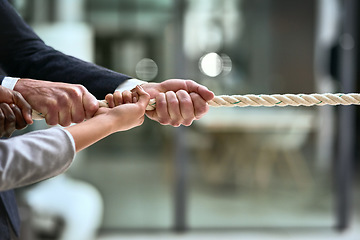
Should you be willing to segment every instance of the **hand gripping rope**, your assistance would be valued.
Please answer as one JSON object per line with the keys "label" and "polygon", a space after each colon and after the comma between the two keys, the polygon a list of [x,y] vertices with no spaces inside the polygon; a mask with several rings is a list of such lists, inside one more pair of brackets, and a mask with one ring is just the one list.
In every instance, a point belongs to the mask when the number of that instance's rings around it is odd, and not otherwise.
{"label": "hand gripping rope", "polygon": [[[281,107],[288,106],[313,106],[336,105],[360,105],[360,94],[356,93],[351,93],[347,94],[339,93],[334,94],[328,93],[323,94],[284,94],[262,95],[256,95],[252,94],[244,95],[221,95],[217,96],[212,100],[208,102],[209,106],[218,107],[233,107],[237,106],[239,107],[256,106],[254,107],[263,106],[270,107],[277,106]],[[148,106],[147,106],[146,110],[153,110],[156,108],[156,104],[155,99],[151,99]],[[33,119],[41,119],[43,118],[42,114],[35,111],[33,111]],[[99,102],[100,107],[108,107],[107,102],[103,100]]]}

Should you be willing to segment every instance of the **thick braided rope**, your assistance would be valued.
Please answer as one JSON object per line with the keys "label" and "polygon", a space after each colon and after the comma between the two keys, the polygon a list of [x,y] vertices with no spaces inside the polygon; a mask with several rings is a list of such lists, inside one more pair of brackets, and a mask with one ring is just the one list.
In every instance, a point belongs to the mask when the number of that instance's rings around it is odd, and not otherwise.
{"label": "thick braided rope", "polygon": [[[252,94],[244,95],[223,95],[217,96],[212,100],[208,102],[209,106],[218,107],[233,107],[237,106],[239,107],[256,106],[254,107],[263,106],[270,107],[277,106],[281,107],[288,106],[309,106],[340,105],[360,105],[360,94],[356,93],[351,93],[347,94],[339,93],[334,94],[328,93],[323,94],[285,94],[263,95],[256,95]],[[156,108],[156,104],[155,99],[151,99],[148,106],[147,106],[146,110],[153,110]],[[44,116],[37,112],[33,110],[33,119],[42,119]],[[99,102],[100,107],[108,107],[107,103],[104,99]]]}
{"label": "thick braided rope", "polygon": [[[268,107],[279,106],[281,107],[286,106],[309,106],[340,105],[360,105],[360,94],[356,93],[345,94],[341,93],[335,94],[328,93],[324,94],[285,94],[263,95],[256,95],[252,94],[244,95],[223,95],[217,96],[212,100],[208,102],[209,105],[215,107],[231,107],[264,106]],[[146,109],[151,110],[155,109],[156,105],[155,100],[152,99]]]}

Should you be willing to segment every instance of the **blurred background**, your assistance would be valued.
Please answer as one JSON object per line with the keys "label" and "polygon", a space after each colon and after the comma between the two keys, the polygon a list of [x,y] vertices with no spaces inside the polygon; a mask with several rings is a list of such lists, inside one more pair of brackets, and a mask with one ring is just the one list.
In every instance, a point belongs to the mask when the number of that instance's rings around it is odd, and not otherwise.
{"label": "blurred background", "polygon": [[[69,171],[58,177],[18,190],[23,226],[23,239],[30,240],[56,239],[60,240],[171,239],[360,239],[360,215],[357,206],[360,199],[358,178],[355,174],[358,170],[358,108],[353,106],[320,107],[248,108],[212,108],[206,116],[189,127],[175,128],[161,125],[148,119],[142,126],[129,131],[115,134],[79,153]],[[12,0],[11,3],[47,44],[66,53],[142,80],[158,82],[172,78],[192,79],[207,86],[217,94],[249,94],[351,92],[358,92],[359,73],[357,69],[359,21],[358,17],[359,7],[356,0],[103,0]],[[41,121],[27,131],[48,127]]]}

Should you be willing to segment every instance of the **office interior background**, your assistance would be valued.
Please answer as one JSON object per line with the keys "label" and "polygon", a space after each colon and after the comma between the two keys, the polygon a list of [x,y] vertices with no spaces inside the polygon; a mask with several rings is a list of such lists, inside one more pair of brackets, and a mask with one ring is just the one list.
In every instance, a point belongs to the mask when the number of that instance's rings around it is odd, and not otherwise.
{"label": "office interior background", "polygon": [[[360,239],[357,205],[359,201],[358,180],[358,106],[325,106],[321,107],[285,107],[211,108],[206,116],[189,127],[174,128],[146,119],[142,126],[126,132],[114,134],[78,154],[71,168],[64,175],[17,190],[23,224],[23,239],[96,239],[100,240],[123,239]],[[358,4],[356,0],[103,0],[11,0],[14,7],[47,44],[63,52],[145,81],[159,82],[173,78],[192,79],[206,86],[218,95],[246,94],[358,92]],[[29,131],[48,127],[44,122],[39,121],[24,131]]]}

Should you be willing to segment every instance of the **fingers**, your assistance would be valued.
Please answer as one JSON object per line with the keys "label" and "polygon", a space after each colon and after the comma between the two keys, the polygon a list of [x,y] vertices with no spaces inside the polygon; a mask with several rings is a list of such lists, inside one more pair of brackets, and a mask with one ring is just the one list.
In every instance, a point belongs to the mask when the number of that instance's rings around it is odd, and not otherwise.
{"label": "fingers", "polygon": [[[67,126],[72,122],[77,123],[81,122],[85,119],[91,118],[97,111],[99,107],[99,104],[96,98],[91,94],[88,91],[84,86],[77,84],[71,84],[56,82],[45,81],[30,79],[20,79],[15,87],[16,91],[20,92],[33,108],[44,115],[48,125],[54,125],[59,124],[63,126]],[[22,109],[21,105],[17,104]]]}
{"label": "fingers", "polygon": [[[80,113],[81,115],[81,112],[85,112],[78,106],[79,105],[77,101],[74,101],[72,106],[70,101],[64,99],[64,100],[59,102],[61,107],[59,110],[58,115],[58,122],[60,125],[65,127],[70,125],[72,121],[72,112],[75,116],[77,113],[76,110],[82,110]],[[76,116],[73,117],[77,120]],[[54,116],[57,114],[53,114]]]}
{"label": "fingers", "polygon": [[[92,118],[99,108],[99,104],[96,98],[84,87],[80,85],[76,85],[68,89],[63,93],[63,97],[59,98],[57,102],[58,116],[58,123],[62,126],[68,126],[72,123],[78,123],[82,122],[86,119]],[[55,111],[53,114],[56,115]]]}
{"label": "fingers", "polygon": [[113,96],[114,98],[114,102],[115,106],[117,106],[124,103],[123,94],[120,92],[116,91]]}
{"label": "fingers", "polygon": [[198,94],[194,93],[190,93],[190,95],[194,108],[194,115],[196,120],[200,119],[202,117],[208,112],[209,108],[209,107],[206,101]]}
{"label": "fingers", "polygon": [[145,91],[141,86],[137,86],[134,90],[133,95],[133,102],[138,104],[139,105],[145,110],[145,109],[148,104],[150,100],[150,95],[146,92]]}
{"label": "fingers", "polygon": [[[60,125],[64,126],[68,126],[72,123],[79,123],[83,121],[86,117],[86,112],[91,115],[90,111],[94,110],[88,105],[91,105],[92,101],[92,95],[88,96],[87,95],[89,94],[85,88],[81,87],[78,88],[80,89],[75,89],[73,92],[69,93],[69,99],[67,99],[69,105],[69,109],[65,107],[65,108],[60,109],[59,116]],[[66,103],[64,103],[63,106],[66,106]],[[88,97],[90,99],[85,99]],[[91,110],[88,109],[91,108]]]}
{"label": "fingers", "polygon": [[13,91],[14,95],[13,96],[15,105],[19,108],[21,109],[22,115],[24,119],[27,124],[31,124],[33,123],[32,116],[32,108],[30,105],[23,97],[20,93]]}
{"label": "fingers", "polygon": [[36,110],[43,115],[45,119],[47,124],[50,125],[55,125],[59,123],[59,110],[62,108],[59,108],[58,104],[55,99],[46,99],[48,100],[44,101],[44,104],[40,106],[41,107],[34,110]]}
{"label": "fingers", "polygon": [[184,90],[188,92],[189,93],[194,92],[200,95],[205,101],[209,101],[213,99],[215,95],[212,91],[211,91],[206,87],[197,83],[196,82],[191,80],[171,79],[172,80],[167,80],[161,83],[160,83],[162,92],[163,91],[172,91],[176,92],[180,90]]}
{"label": "fingers", "polygon": [[112,94],[107,94],[105,98],[106,102],[107,101],[109,109],[110,108],[112,108],[122,104],[128,103],[132,103],[137,101],[138,100],[133,97],[136,97],[137,99],[137,93],[133,93],[129,91],[119,92],[120,91],[116,91]]}
{"label": "fingers", "polygon": [[211,100],[215,97],[214,93],[206,87],[191,80],[172,79],[159,83],[148,83],[143,85],[147,92],[150,93],[152,98],[155,98],[156,104],[156,110],[146,112],[147,116],[163,125],[169,124],[175,126],[183,125],[187,126],[191,125],[193,121],[202,117],[209,109],[207,102]]}
{"label": "fingers", "polygon": [[169,91],[165,93],[160,93],[156,98],[156,109],[152,111],[147,112],[148,117],[159,122],[160,124],[165,125],[171,125],[177,127],[181,125],[190,126],[194,120],[199,118],[208,111],[208,107],[206,102],[199,94],[193,93],[189,94],[184,90],[180,90],[176,92]]}
{"label": "fingers", "polygon": [[114,131],[122,131],[127,130],[140,125],[144,122],[144,117],[147,106],[150,100],[150,95],[146,92],[139,86],[132,90],[133,91],[116,92],[113,94],[106,97],[106,100],[109,101],[109,106],[116,106],[111,109],[107,109],[106,113],[110,116],[114,116],[110,118],[115,120]]}
{"label": "fingers", "polygon": [[117,91],[113,94],[108,94],[105,96],[105,100],[107,103],[109,108],[111,108],[115,107],[114,99],[114,95],[118,92]]}
{"label": "fingers", "polygon": [[145,109],[150,99],[150,97],[148,93],[146,93],[142,87],[138,86],[131,91],[122,91],[124,92],[115,91],[114,94],[108,94],[104,99],[108,102],[108,106],[111,108],[123,104],[133,103],[137,103],[140,101],[139,105],[143,105],[146,104]]}
{"label": "fingers", "polygon": [[4,103],[2,103],[0,104],[1,114],[0,118],[1,120],[2,125],[3,123],[3,128],[1,128],[1,132],[0,134],[5,137],[10,137],[13,132],[15,131],[16,127],[16,119],[15,115],[8,104]]}
{"label": "fingers", "polygon": [[165,93],[160,93],[156,96],[155,100],[156,102],[156,106],[155,110],[149,111],[146,112],[146,113],[149,118],[159,122],[160,124],[165,125],[169,124],[170,122],[170,117],[168,111]]}
{"label": "fingers", "polygon": [[193,101],[191,97],[187,92],[183,90],[178,90],[180,91],[176,92],[177,98],[179,99],[181,116],[182,116],[181,123],[182,124],[186,126],[190,126],[195,118],[195,114],[194,105]]}
{"label": "fingers", "polygon": [[177,100],[177,96],[174,92],[170,91],[168,92],[166,92],[165,95],[167,103],[167,108],[170,119],[170,124],[173,126],[177,127],[181,125],[182,116],[180,110],[180,106],[178,98]]}
{"label": "fingers", "polygon": [[15,115],[16,121],[16,129],[22,129],[26,127],[27,125],[27,123],[23,116],[20,108],[13,104],[10,104],[11,109]]}
{"label": "fingers", "polygon": [[6,118],[5,120],[5,115],[0,107],[0,137],[4,137],[2,136],[6,135],[5,126]]}
{"label": "fingers", "polygon": [[131,92],[126,90],[127,91],[122,92],[122,103],[132,103],[133,99],[132,93]]}
{"label": "fingers", "polygon": [[88,119],[94,116],[94,115],[97,111],[99,108],[99,104],[96,98],[85,89],[85,91],[82,96],[82,100],[83,108],[85,112],[85,118]]}
{"label": "fingers", "polygon": [[185,80],[187,87],[189,93],[196,93],[207,102],[213,99],[215,95],[213,95],[215,94],[206,87],[195,82],[191,80]]}
{"label": "fingers", "polygon": [[47,124],[53,126],[58,124],[59,123],[58,118],[58,114],[54,114],[50,112],[51,113],[46,113],[42,112],[43,114],[44,116],[45,114],[45,119]]}
{"label": "fingers", "polygon": [[133,91],[132,94],[132,103],[137,103],[139,98],[139,94],[135,91]]}

